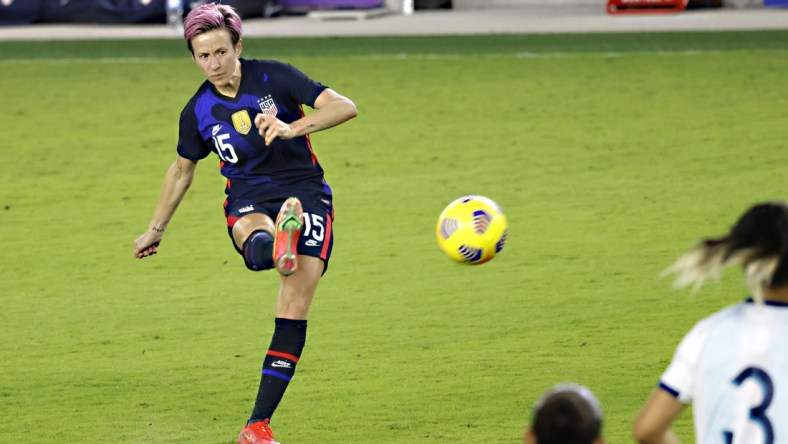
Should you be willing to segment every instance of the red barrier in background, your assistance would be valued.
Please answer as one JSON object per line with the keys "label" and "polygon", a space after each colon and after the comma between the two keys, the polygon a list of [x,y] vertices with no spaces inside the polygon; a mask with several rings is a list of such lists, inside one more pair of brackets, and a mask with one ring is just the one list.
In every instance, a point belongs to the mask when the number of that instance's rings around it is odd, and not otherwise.
{"label": "red barrier in background", "polygon": [[675,13],[680,12],[686,9],[689,0],[608,0],[606,9],[609,14],[631,14],[654,13]]}

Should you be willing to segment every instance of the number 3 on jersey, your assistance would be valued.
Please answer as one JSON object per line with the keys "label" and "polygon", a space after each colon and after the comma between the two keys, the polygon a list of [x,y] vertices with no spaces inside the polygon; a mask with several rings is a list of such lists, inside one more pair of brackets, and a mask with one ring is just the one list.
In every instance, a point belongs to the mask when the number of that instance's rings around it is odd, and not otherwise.
{"label": "number 3 on jersey", "polygon": [[[772,424],[770,420],[766,415],[766,411],[771,404],[774,392],[774,386],[771,377],[762,369],[755,367],[748,367],[739,374],[732,382],[737,387],[742,385],[746,380],[751,379],[760,384],[763,390],[763,397],[761,403],[749,410],[749,420],[761,427],[764,437],[763,444],[774,444],[774,433]],[[732,444],[734,436],[732,432],[728,431],[724,431],[723,436],[725,444]]]}
{"label": "number 3 on jersey", "polygon": [[218,155],[223,161],[235,164],[239,160],[237,156],[236,152],[231,143],[224,142],[231,137],[229,133],[225,133],[223,134],[216,135],[212,137]]}

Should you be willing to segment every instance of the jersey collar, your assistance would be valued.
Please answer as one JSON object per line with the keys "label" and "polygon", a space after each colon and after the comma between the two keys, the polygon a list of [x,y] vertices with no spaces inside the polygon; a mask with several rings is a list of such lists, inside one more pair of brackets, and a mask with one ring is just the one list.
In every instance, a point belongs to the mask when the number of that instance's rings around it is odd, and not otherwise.
{"label": "jersey collar", "polygon": [[[788,308],[788,303],[784,302],[773,301],[765,300],[763,304],[767,306]],[[747,303],[754,303],[754,301],[752,297],[748,297],[745,301]]]}

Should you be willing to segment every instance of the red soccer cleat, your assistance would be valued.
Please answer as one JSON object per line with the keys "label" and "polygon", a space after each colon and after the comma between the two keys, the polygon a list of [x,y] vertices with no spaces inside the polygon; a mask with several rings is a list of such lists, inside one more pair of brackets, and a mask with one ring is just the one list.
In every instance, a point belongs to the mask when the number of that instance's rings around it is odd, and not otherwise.
{"label": "red soccer cleat", "polygon": [[303,225],[303,211],[302,206],[298,198],[292,197],[287,199],[281,208],[276,221],[276,232],[273,253],[273,258],[275,266],[280,273],[285,276],[291,275],[298,269],[297,256],[297,245]]}
{"label": "red soccer cleat", "polygon": [[273,440],[273,433],[270,428],[268,418],[266,420],[255,422],[246,426],[239,435],[238,444],[280,444]]}

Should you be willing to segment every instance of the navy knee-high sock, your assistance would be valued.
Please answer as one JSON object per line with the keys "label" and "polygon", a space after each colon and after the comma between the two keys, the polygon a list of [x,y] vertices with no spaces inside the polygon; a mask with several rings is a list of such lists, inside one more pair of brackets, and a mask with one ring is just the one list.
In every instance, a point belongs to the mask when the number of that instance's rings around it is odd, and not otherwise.
{"label": "navy knee-high sock", "polygon": [[270,419],[279,404],[292,377],[304,346],[306,338],[307,321],[275,318],[275,328],[271,342],[263,363],[261,379],[254,408],[248,423]]}

